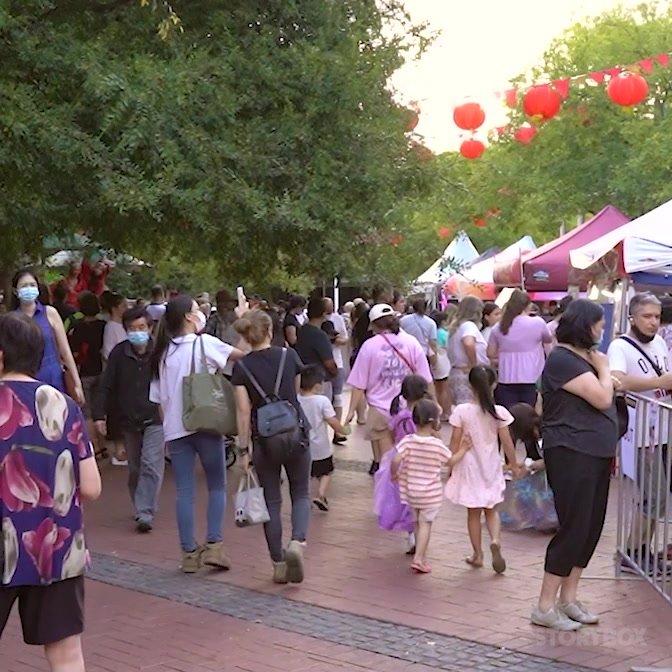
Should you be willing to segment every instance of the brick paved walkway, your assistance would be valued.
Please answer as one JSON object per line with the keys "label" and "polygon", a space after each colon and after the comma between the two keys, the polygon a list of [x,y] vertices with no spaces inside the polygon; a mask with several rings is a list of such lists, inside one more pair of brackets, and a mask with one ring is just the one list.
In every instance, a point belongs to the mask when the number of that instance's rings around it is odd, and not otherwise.
{"label": "brick paved walkway", "polygon": [[[207,597],[220,606],[189,600],[170,601],[136,592],[144,587],[129,581],[128,564],[121,563],[115,576],[108,556],[98,560],[93,572],[107,581],[134,588],[133,592],[89,580],[87,650],[90,671],[117,670],[321,670],[344,669],[409,670],[450,669],[448,657],[462,653],[466,642],[474,643],[472,663],[459,669],[477,669],[479,664],[524,669],[556,669],[538,661],[537,656],[566,662],[571,670],[581,666],[623,672],[635,665],[672,666],[671,610],[642,580],[613,578],[615,507],[611,507],[605,534],[586,576],[582,598],[601,615],[601,626],[561,637],[530,625],[527,619],[538,589],[547,536],[535,534],[504,534],[503,541],[509,568],[504,576],[468,568],[462,560],[469,551],[464,510],[447,504],[439,517],[430,548],[433,575],[421,577],[410,574],[401,536],[380,531],[371,512],[371,479],[363,472],[368,455],[359,428],[347,447],[339,450],[329,515],[315,513],[311,522],[306,581],[300,586],[276,586],[269,581],[270,568],[261,528],[238,530],[227,515],[226,542],[235,565],[229,573],[198,577],[189,585],[196,593],[205,584]],[[166,581],[191,581],[177,573],[178,551],[173,514],[174,486],[168,474],[155,531],[146,537],[134,534],[122,469],[104,469],[104,497],[86,510],[88,541],[96,553],[141,564],[135,571],[145,587]],[[303,635],[278,629],[278,622],[254,623],[238,613],[230,617],[225,604],[234,587],[255,591],[237,596],[266,594],[291,600],[291,610],[322,606],[330,618],[368,617],[335,645],[327,633],[305,630]],[[379,653],[369,645],[372,622],[383,629],[397,623],[411,639],[436,642],[424,648],[432,655],[421,664],[391,648]],[[0,647],[1,671],[45,670],[39,652],[21,646],[12,623]],[[205,483],[199,473],[198,522],[202,530]],[[526,655],[511,661],[499,646]],[[394,628],[386,634],[385,643],[395,644]],[[363,631],[357,641],[351,633]]]}

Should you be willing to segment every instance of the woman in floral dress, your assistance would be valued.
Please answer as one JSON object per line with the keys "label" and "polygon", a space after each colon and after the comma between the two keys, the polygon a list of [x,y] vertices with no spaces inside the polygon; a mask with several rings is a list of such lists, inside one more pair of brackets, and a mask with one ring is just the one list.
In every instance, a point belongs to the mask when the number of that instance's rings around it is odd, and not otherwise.
{"label": "woman in floral dress", "polygon": [[42,645],[51,669],[85,672],[80,636],[83,630],[84,572],[88,557],[84,536],[81,499],[97,499],[101,490],[101,481],[81,411],[75,402],[58,390],[34,378],[41,362],[44,342],[39,326],[28,317],[19,313],[12,313],[0,317],[0,512],[2,522],[2,540],[0,544],[0,636],[5,627],[14,603],[18,600],[24,640],[27,644]]}

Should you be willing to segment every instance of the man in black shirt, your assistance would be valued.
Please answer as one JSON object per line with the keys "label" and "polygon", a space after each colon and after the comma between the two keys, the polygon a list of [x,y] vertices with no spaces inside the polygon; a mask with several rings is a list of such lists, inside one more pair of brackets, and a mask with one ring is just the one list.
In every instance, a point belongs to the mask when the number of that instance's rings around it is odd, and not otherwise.
{"label": "man in black shirt", "polygon": [[299,331],[295,348],[302,361],[306,365],[316,365],[324,375],[323,394],[331,400],[332,396],[331,380],[337,376],[338,370],[333,355],[331,343],[328,336],[321,328],[326,316],[326,305],[323,298],[319,297],[311,300],[308,305],[308,321]]}
{"label": "man in black shirt", "polygon": [[143,307],[135,307],[125,312],[122,319],[128,338],[113,349],[108,360],[94,408],[94,418],[97,428],[104,436],[107,432],[106,417],[110,402],[114,401],[123,432],[128,459],[128,487],[136,512],[137,532],[151,532],[164,472],[164,435],[158,405],[149,401],[149,390],[151,379],[150,357],[153,346],[150,335],[151,319]]}

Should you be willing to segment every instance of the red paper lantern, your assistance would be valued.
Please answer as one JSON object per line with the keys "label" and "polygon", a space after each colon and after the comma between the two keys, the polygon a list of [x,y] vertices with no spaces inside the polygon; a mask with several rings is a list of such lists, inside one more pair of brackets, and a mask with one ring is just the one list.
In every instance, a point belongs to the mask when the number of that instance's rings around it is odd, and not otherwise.
{"label": "red paper lantern", "polygon": [[481,228],[485,228],[487,223],[485,219],[483,218],[475,218],[474,221],[474,225],[477,227]]}
{"label": "red paper lantern", "polygon": [[481,126],[485,120],[485,113],[478,103],[470,102],[454,108],[453,117],[455,124],[460,128],[464,130],[475,130]]}
{"label": "red paper lantern", "polygon": [[514,136],[515,140],[522,144],[527,145],[533,140],[537,133],[537,129],[530,125],[523,125],[515,131]]}
{"label": "red paper lantern", "polygon": [[523,108],[526,115],[530,117],[546,120],[550,119],[556,115],[560,109],[562,99],[560,94],[553,88],[549,85],[545,85],[532,86],[525,94],[523,100]]}
{"label": "red paper lantern", "polygon": [[481,157],[485,150],[485,145],[481,141],[474,139],[470,139],[465,141],[461,144],[460,151],[462,156],[468,159],[477,159]]}
{"label": "red paper lantern", "polygon": [[452,230],[448,227],[444,226],[439,228],[437,234],[440,239],[444,239],[449,238],[452,234]]}
{"label": "red paper lantern", "polygon": [[419,114],[416,110],[409,109],[408,111],[407,122],[405,126],[405,132],[412,132],[417,126],[419,122]]}
{"label": "red paper lantern", "polygon": [[629,72],[623,72],[611,79],[607,87],[607,94],[612,101],[618,105],[627,107],[639,104],[645,100],[648,94],[649,90],[648,84],[645,78],[638,74]]}
{"label": "red paper lantern", "polygon": [[390,243],[393,247],[397,247],[402,243],[404,239],[403,235],[399,234],[394,234],[390,239]]}
{"label": "red paper lantern", "polygon": [[517,107],[518,97],[518,93],[517,89],[513,88],[508,90],[504,93],[506,105],[512,109]]}

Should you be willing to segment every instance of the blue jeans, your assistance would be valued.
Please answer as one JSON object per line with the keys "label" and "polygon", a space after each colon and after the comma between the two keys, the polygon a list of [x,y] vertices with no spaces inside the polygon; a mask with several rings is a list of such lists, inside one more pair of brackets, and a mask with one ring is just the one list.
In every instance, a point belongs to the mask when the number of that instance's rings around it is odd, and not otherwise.
{"label": "blue jeans", "polygon": [[166,443],[171,457],[177,492],[176,512],[180,542],[183,551],[192,553],[198,546],[195,539],[194,526],[194,493],[195,477],[194,473],[196,454],[198,456],[206,476],[208,492],[207,519],[207,542],[222,542],[222,532],[226,501],[226,472],[222,437],[214,434],[199,432]]}
{"label": "blue jeans", "polygon": [[163,428],[161,424],[147,426],[143,431],[124,431],[124,441],[128,458],[128,485],[131,498],[135,508],[136,519],[140,522],[152,523],[156,511],[158,507],[158,498],[163,479],[165,462]]}

